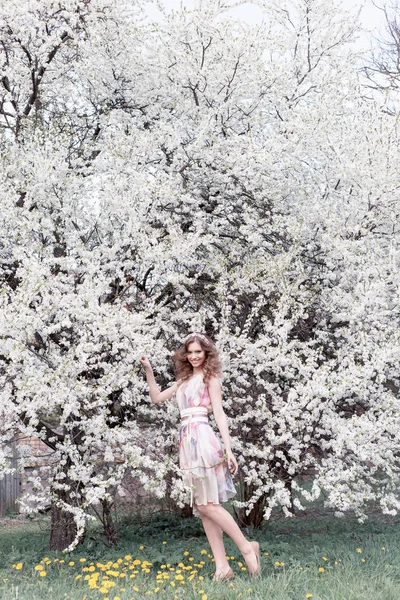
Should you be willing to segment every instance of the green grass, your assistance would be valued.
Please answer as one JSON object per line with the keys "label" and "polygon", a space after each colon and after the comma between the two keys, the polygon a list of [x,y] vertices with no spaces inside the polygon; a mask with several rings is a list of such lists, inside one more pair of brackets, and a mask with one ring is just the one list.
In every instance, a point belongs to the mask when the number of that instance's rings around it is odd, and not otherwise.
{"label": "green grass", "polygon": [[[8,527],[6,519],[0,527],[0,598],[6,600],[79,600],[104,599],[139,600],[150,598],[165,600],[212,600],[305,600],[307,594],[312,594],[312,600],[400,600],[400,523],[397,519],[374,515],[362,526],[353,518],[338,519],[322,513],[309,518],[283,519],[266,525],[262,531],[248,532],[251,538],[260,541],[262,553],[262,577],[253,581],[239,565],[240,557],[228,539],[226,546],[236,576],[232,584],[211,582],[213,563],[208,554],[209,549],[198,519],[179,520],[167,515],[156,515],[141,523],[132,518],[125,518],[121,524],[121,539],[117,546],[108,549],[99,534],[92,530],[83,545],[70,555],[47,551],[48,525],[45,520],[41,524],[29,522]],[[92,575],[91,571],[82,571],[92,563],[100,579],[105,574],[96,564],[111,561],[116,564],[119,558],[120,564],[108,568],[114,573],[108,576],[115,584],[107,594],[95,589],[91,590],[83,577]],[[177,573],[179,562],[186,566],[200,565],[192,581],[188,581],[191,571],[180,568],[181,573]],[[142,565],[132,565],[134,559],[151,562],[148,573],[143,571]],[[159,571],[170,575],[159,585],[156,578]],[[41,577],[35,568],[38,564],[44,567],[47,576]],[[174,578],[184,576],[184,584]],[[16,570],[18,563],[23,563],[23,568]],[[115,574],[125,572],[127,576],[121,577]],[[205,549],[207,554],[200,554]]]}

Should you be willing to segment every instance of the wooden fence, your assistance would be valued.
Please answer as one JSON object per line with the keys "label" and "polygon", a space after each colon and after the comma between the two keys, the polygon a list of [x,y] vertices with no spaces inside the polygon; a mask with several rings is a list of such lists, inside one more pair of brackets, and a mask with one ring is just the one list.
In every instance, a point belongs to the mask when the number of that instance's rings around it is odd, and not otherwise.
{"label": "wooden fence", "polygon": [[[21,479],[20,473],[16,472],[5,475],[7,476],[0,480],[0,517],[4,516],[7,511],[18,513],[19,509],[17,501],[20,495]],[[17,442],[15,441],[11,445],[12,455],[12,467],[17,467]]]}

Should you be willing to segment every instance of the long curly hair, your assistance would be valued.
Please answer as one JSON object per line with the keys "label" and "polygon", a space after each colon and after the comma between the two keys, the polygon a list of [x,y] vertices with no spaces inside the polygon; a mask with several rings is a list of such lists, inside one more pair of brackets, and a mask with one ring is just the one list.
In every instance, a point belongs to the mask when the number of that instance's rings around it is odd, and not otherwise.
{"label": "long curly hair", "polygon": [[176,379],[183,379],[185,380],[191,377],[193,373],[193,368],[187,358],[188,348],[189,344],[193,342],[198,342],[206,354],[205,360],[202,366],[203,372],[203,382],[207,385],[212,376],[220,376],[221,372],[221,364],[215,344],[206,334],[195,332],[187,336],[183,342],[183,345],[173,354],[173,358],[175,365]]}

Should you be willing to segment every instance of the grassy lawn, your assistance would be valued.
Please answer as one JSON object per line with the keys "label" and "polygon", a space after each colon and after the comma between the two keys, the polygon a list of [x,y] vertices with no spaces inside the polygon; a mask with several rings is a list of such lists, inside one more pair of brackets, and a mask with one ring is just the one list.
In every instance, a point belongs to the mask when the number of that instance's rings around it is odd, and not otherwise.
{"label": "grassy lawn", "polygon": [[233,546],[227,541],[227,552],[236,575],[231,583],[213,583],[210,578],[213,571],[213,561],[198,519],[180,520],[160,514],[141,522],[127,516],[121,524],[121,539],[117,546],[108,549],[95,529],[72,555],[47,551],[48,523],[23,521],[19,524],[3,520],[0,524],[0,598],[6,600],[85,600],[96,599],[121,600],[155,598],[162,600],[228,600],[240,598],[244,600],[362,600],[400,600],[400,523],[398,519],[374,514],[363,526],[352,518],[340,519],[314,511],[314,517],[279,520],[266,525],[263,530],[248,534],[260,542],[262,553],[262,576],[255,580],[250,578]]}

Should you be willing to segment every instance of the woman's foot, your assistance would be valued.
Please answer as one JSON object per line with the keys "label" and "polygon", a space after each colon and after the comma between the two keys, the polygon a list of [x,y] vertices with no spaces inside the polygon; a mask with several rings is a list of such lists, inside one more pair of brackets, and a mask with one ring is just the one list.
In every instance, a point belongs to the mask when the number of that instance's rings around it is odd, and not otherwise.
{"label": "woman's foot", "polygon": [[213,581],[218,581],[223,582],[232,580],[234,578],[234,574],[233,570],[230,568],[225,572],[216,572],[213,576]]}
{"label": "woman's foot", "polygon": [[244,559],[246,563],[247,569],[250,575],[259,574],[259,560],[258,556],[259,548],[257,542],[247,542],[247,548],[242,550],[242,554]]}
{"label": "woman's foot", "polygon": [[259,543],[255,541],[251,541],[250,543],[253,549],[256,559],[256,567],[253,571],[253,569],[249,570],[250,575],[253,576],[259,576],[260,574],[260,552]]}

